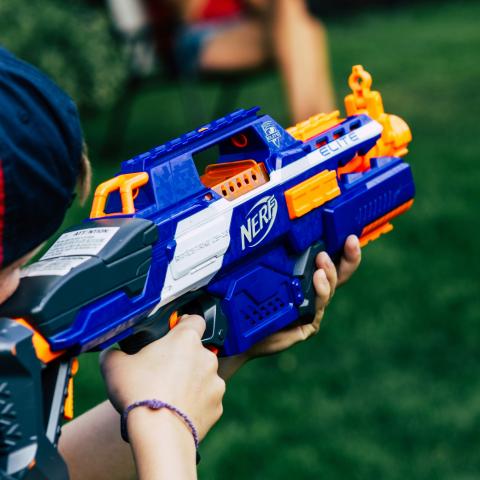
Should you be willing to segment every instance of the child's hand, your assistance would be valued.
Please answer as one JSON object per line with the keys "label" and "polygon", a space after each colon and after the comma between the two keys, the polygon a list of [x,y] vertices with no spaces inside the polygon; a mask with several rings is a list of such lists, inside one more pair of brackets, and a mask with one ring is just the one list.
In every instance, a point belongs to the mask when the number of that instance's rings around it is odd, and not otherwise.
{"label": "child's hand", "polygon": [[225,390],[225,383],[218,375],[218,358],[201,344],[201,338],[205,329],[205,321],[197,315],[183,316],[179,324],[164,337],[150,344],[134,355],[129,355],[117,350],[111,350],[103,353],[101,357],[102,372],[106,382],[110,400],[119,412],[123,412],[126,407],[134,402],[149,399],[157,399],[173,405],[185,413],[193,421],[201,440],[222,414],[222,400]]}
{"label": "child's hand", "polygon": [[313,281],[317,296],[316,299],[316,313],[312,323],[296,326],[274,333],[264,340],[253,346],[247,353],[250,358],[277,353],[311,337],[319,331],[321,321],[324,315],[325,309],[334,295],[336,287],[341,285],[347,281],[359,266],[361,259],[361,252],[358,239],[352,235],[346,241],[343,255],[337,268],[326,252],[319,253],[316,258],[316,262],[317,270],[314,272]]}
{"label": "child's hand", "polygon": [[254,346],[243,354],[232,357],[221,359],[220,372],[223,378],[228,378],[249,359],[281,352],[299,342],[306,340],[317,333],[326,307],[335,293],[336,287],[345,283],[357,269],[361,260],[361,251],[358,238],[352,234],[346,241],[343,255],[337,267],[333,263],[327,253],[321,252],[316,258],[317,269],[314,274],[313,281],[317,296],[316,301],[316,314],[311,324],[298,325],[276,332]]}

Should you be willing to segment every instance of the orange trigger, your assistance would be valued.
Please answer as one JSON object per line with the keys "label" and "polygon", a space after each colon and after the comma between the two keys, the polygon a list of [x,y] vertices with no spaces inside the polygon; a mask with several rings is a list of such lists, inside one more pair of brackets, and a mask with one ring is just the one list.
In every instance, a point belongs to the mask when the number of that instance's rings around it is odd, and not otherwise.
{"label": "orange trigger", "polygon": [[174,311],[170,316],[169,321],[169,326],[170,330],[174,328],[179,322],[180,320],[180,316],[178,315],[178,311]]}

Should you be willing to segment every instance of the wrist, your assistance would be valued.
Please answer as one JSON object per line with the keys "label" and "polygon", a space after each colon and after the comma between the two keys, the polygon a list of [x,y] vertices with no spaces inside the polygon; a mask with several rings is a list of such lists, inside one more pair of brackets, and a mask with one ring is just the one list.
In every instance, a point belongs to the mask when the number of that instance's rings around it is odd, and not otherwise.
{"label": "wrist", "polygon": [[152,410],[147,407],[137,407],[128,414],[127,425],[130,443],[133,451],[139,479],[190,478],[196,478],[196,453],[195,444],[188,426],[175,413],[163,408],[159,410]]}
{"label": "wrist", "polygon": [[127,420],[127,430],[130,443],[137,441],[157,441],[166,436],[175,440],[175,442],[180,443],[195,453],[195,442],[191,431],[182,418],[181,418],[174,412],[166,408],[154,410],[145,406],[141,406],[130,411]]}

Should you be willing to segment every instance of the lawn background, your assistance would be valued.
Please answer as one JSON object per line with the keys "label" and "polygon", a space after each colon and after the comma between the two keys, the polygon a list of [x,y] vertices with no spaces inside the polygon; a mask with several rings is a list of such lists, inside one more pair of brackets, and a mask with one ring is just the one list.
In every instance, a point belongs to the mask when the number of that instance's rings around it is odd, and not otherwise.
{"label": "lawn background", "polygon": [[[417,183],[417,199],[412,211],[397,221],[395,231],[365,249],[362,267],[350,283],[339,291],[329,309],[318,337],[281,355],[251,362],[231,381],[225,399],[225,415],[202,445],[201,478],[210,479],[448,479],[463,480],[480,478],[480,334],[479,257],[478,252],[480,163],[478,116],[480,104],[480,5],[472,1],[370,10],[351,17],[341,15],[328,22],[334,77],[339,102],[347,92],[346,80],[352,64],[361,63],[373,74],[375,88],[382,92],[386,110],[407,119],[414,136],[409,157]],[[181,134],[193,125],[185,125],[178,88],[144,91],[136,100],[121,153],[115,159],[99,156],[107,118],[105,114],[85,119],[85,133],[91,149],[96,183],[118,171],[118,162]],[[257,105],[287,126],[288,117],[278,76],[273,73],[248,82],[239,98],[238,107]],[[77,414],[105,398],[95,354],[83,355],[75,389]],[[201,87],[206,105],[213,105],[217,87]],[[79,221],[89,210],[74,208],[65,224]]]}

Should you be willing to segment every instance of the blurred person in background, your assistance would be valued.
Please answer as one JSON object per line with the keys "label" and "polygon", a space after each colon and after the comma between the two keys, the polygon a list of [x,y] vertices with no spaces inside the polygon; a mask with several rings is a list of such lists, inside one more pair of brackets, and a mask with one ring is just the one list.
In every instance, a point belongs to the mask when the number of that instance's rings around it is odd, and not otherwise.
{"label": "blurred person in background", "polygon": [[182,24],[175,43],[178,60],[188,72],[203,71],[215,71],[232,72],[260,67],[272,61],[277,63],[282,75],[291,112],[295,122],[302,121],[315,114],[322,112],[329,112],[334,109],[333,87],[331,82],[326,33],[325,28],[319,20],[311,15],[305,0],[172,0]]}
{"label": "blurred person in background", "polygon": [[207,73],[233,74],[254,71],[272,63],[277,64],[282,76],[292,117],[295,122],[303,121],[315,114],[332,111],[334,107],[334,94],[331,80],[326,30],[322,23],[310,12],[306,0],[106,0],[113,22],[129,46],[134,70],[147,75],[152,70],[156,55],[162,58],[168,69],[175,70],[181,75],[193,78],[198,74]]}

